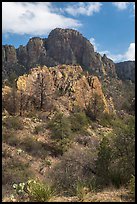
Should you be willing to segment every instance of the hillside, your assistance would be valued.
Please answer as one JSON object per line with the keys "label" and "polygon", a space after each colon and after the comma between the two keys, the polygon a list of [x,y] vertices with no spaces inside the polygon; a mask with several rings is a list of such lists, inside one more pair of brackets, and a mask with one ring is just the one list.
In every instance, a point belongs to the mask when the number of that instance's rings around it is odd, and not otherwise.
{"label": "hillside", "polygon": [[[64,199],[73,200],[82,200],[80,199],[90,200],[92,189],[94,189],[94,195],[93,200],[101,199],[99,194],[97,188],[108,188],[109,182],[113,186],[124,187],[122,194],[127,194],[127,201],[133,200],[132,194],[130,193],[129,188],[124,186],[129,181],[131,176],[134,172],[133,164],[134,167],[134,161],[133,157],[134,153],[134,106],[130,103],[125,108],[122,113],[122,108],[118,109],[119,103],[115,97],[121,92],[121,104],[127,101],[125,97],[125,87],[132,89],[132,84],[124,87],[123,82],[118,80],[112,79],[100,81],[97,76],[92,75],[87,72],[84,72],[80,66],[61,65],[54,67],[48,67],[44,66],[31,69],[28,74],[23,75],[17,78],[10,88],[10,86],[4,86],[2,90],[3,108],[3,161],[3,199],[5,200],[13,194],[16,200],[28,199],[28,197],[20,197],[20,193],[17,197],[12,185],[27,182],[28,179],[37,179],[41,182],[52,184],[57,191],[51,199],[60,200]],[[114,180],[115,174],[112,170],[110,179],[106,168],[107,160],[106,156],[103,168],[97,165],[101,145],[104,139],[103,138],[109,139],[104,147],[106,152],[108,147],[108,142],[114,152],[110,153],[115,155],[119,148],[123,151],[123,157],[113,158],[109,168],[116,169],[119,168],[119,180]],[[118,138],[118,145],[120,140],[119,136],[119,132],[131,142],[126,144],[124,139],[122,142],[122,146],[115,148],[115,139],[114,135],[116,134]],[[121,177],[122,173],[121,158],[124,162],[125,170],[124,178]],[[124,153],[125,146],[131,148],[132,151]],[[77,193],[77,186],[80,181],[80,188]],[[107,199],[118,200],[114,195],[114,198],[105,198]],[[131,128],[130,133],[123,132]],[[62,197],[66,195],[66,191],[70,198]],[[88,192],[81,190],[88,187]],[[134,96],[134,91],[132,90],[131,98]],[[63,169],[65,165],[68,170]],[[102,176],[100,178],[100,172],[102,172]],[[125,199],[120,197],[120,201]],[[114,168],[113,163],[117,166]],[[65,179],[68,182],[64,183]],[[88,180],[91,182],[90,186]],[[110,91],[112,94],[110,97]],[[121,191],[116,193],[119,194]]]}
{"label": "hillside", "polygon": [[64,29],[56,28],[49,34],[48,38],[31,38],[26,46],[21,46],[16,49],[12,46],[8,45],[4,45],[2,49],[3,62],[2,73],[3,80],[2,97],[2,177],[3,202],[23,202],[48,202],[66,202],[64,201],[73,202],[98,202],[123,202],[134,201],[135,174],[135,103],[134,62],[130,63],[126,62],[116,64],[104,54],[103,58],[99,53],[94,52],[93,45],[77,31],[70,29]]}

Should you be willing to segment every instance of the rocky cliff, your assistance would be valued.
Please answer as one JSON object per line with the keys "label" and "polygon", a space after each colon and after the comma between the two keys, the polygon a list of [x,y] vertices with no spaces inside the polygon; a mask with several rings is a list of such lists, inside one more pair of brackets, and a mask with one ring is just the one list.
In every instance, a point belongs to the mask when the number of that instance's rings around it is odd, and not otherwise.
{"label": "rocky cliff", "polygon": [[[44,39],[37,37],[30,39],[26,46],[21,46],[17,49],[9,45],[3,46],[2,50],[3,62],[3,73],[7,71],[9,64],[11,65],[13,70],[15,65],[21,65],[21,67],[25,67],[27,70],[38,65],[55,66],[61,64],[77,65],[81,65],[83,69],[90,71],[90,73],[94,74],[98,76],[110,76],[115,77],[116,75],[115,69],[115,65],[112,60],[108,59],[105,54],[103,57],[98,53],[94,52],[94,49],[92,44],[76,30],[56,28],[56,29],[52,30],[49,35],[47,39],[45,37]],[[3,74],[3,78],[5,75]]]}
{"label": "rocky cliff", "polygon": [[126,61],[124,62],[117,63],[115,64],[116,68],[116,72],[118,77],[123,80],[132,80],[130,81],[135,82],[135,61]]}
{"label": "rocky cliff", "polygon": [[[74,108],[78,107],[83,109],[87,108],[89,104],[95,95],[98,95],[104,107],[104,111],[109,112],[109,106],[107,101],[102,91],[101,84],[97,76],[94,76],[87,73],[83,72],[81,66],[75,65],[59,65],[54,67],[48,67],[44,66],[31,69],[27,75],[20,76],[17,81],[17,85],[18,93],[22,92],[23,96],[23,100],[27,100],[27,108],[30,110],[37,106],[39,108],[42,98],[43,100],[42,109],[46,111],[49,109],[54,110],[65,112],[73,111]],[[7,98],[7,91],[4,91],[6,86],[3,89],[3,93]]]}

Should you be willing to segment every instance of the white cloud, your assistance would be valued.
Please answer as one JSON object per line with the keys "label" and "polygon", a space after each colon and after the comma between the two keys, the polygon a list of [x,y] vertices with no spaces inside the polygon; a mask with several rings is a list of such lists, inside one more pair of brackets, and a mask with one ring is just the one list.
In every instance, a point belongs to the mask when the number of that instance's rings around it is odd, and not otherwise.
{"label": "white cloud", "polygon": [[126,52],[122,54],[114,54],[107,50],[99,50],[99,45],[96,41],[95,38],[91,37],[90,40],[89,40],[94,47],[95,51],[99,53],[103,56],[104,54],[108,55],[106,56],[111,59],[115,62],[127,61],[129,60],[134,61],[135,59],[135,43],[130,43],[130,44]]}
{"label": "white cloud", "polygon": [[98,45],[95,40],[95,38],[91,37],[93,38],[90,38],[89,42],[90,40],[90,42],[94,47],[94,51],[97,51],[98,47]]}
{"label": "white cloud", "polygon": [[47,34],[53,29],[57,27],[66,28],[77,28],[82,25],[81,24],[78,20],[72,18],[68,18],[60,14],[59,9],[54,6],[54,8],[51,2],[2,2],[2,29],[3,33],[10,33],[23,34],[38,35],[42,35]]}
{"label": "white cloud", "polygon": [[129,60],[135,60],[135,43],[130,43],[130,45],[126,53],[125,52],[125,57]]}
{"label": "white cloud", "polygon": [[106,50],[107,51],[98,51],[101,55],[106,54],[108,58],[112,59],[114,62],[128,61],[129,60],[134,61],[135,59],[135,43],[130,43],[130,44],[127,51],[125,53],[121,54],[113,54],[110,52]]}
{"label": "white cloud", "polygon": [[74,16],[81,15],[85,15],[90,16],[97,12],[99,12],[101,8],[102,4],[99,2],[78,2],[65,8],[65,11],[70,14]]}
{"label": "white cloud", "polygon": [[119,10],[123,10],[127,9],[127,8],[129,4],[129,2],[113,2],[112,4],[118,8]]}

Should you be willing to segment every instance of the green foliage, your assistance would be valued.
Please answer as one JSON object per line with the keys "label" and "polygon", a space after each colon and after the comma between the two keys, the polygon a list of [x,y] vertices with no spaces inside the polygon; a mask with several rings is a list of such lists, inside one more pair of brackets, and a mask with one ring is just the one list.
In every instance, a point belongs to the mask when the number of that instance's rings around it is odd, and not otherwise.
{"label": "green foliage", "polygon": [[56,140],[53,142],[55,151],[56,151],[56,154],[64,155],[62,154],[67,151],[69,149],[71,142],[69,138],[62,138],[64,139],[60,139]]}
{"label": "green foliage", "polygon": [[51,198],[53,194],[53,190],[50,186],[34,180],[32,180],[28,182],[27,185],[27,191],[30,198],[30,201],[35,202],[46,202]]}
{"label": "green foliage", "polygon": [[84,183],[80,182],[78,182],[76,186],[76,194],[80,201],[84,201],[83,200],[87,192],[86,191],[87,188],[85,187]]}
{"label": "green foliage", "polygon": [[23,141],[20,142],[20,145],[23,150],[27,152],[36,157],[46,158],[44,157],[47,156],[47,152],[45,148],[43,143],[39,141],[38,142],[35,138],[31,137],[25,137]]}
{"label": "green foliage", "polygon": [[135,118],[133,117],[129,117],[126,122],[125,120],[123,123],[126,123],[121,126],[117,126],[117,128],[115,128],[113,138],[113,160],[116,161],[115,164],[115,168],[117,168],[120,173],[121,174],[123,179],[122,179],[124,183],[127,183],[129,181],[132,174],[134,175],[135,169]]}
{"label": "green foliage", "polygon": [[10,116],[12,117],[8,117],[3,120],[3,124],[7,129],[22,130],[23,128],[23,124],[20,118],[18,117]]}
{"label": "green foliage", "polygon": [[51,139],[52,137],[56,153],[61,155],[68,149],[70,142],[70,140],[72,135],[71,124],[69,119],[61,113],[57,113],[49,123],[48,126],[51,130],[52,132]]}
{"label": "green foliage", "polygon": [[15,82],[18,76],[17,75],[15,72],[13,72],[9,74],[9,77],[8,82],[9,86],[14,87],[15,86]]}
{"label": "green foliage", "polygon": [[2,141],[12,146],[17,146],[18,142],[17,138],[13,130],[10,130],[10,131],[3,127],[2,130]]}
{"label": "green foliage", "polygon": [[112,185],[117,188],[121,188],[120,187],[122,184],[123,183],[122,178],[121,171],[120,173],[119,169],[115,169],[114,167],[114,169],[112,168],[110,172],[110,180]]}
{"label": "green foliage", "polygon": [[[19,195],[21,199],[23,197],[20,196],[25,195],[27,195],[28,199],[29,197],[29,202],[45,202],[49,201],[49,200],[53,195],[53,188],[51,186],[47,185],[35,180],[29,180],[25,183],[14,184],[13,187],[18,195]],[[21,201],[23,200],[19,200]]]}
{"label": "green foliage", "polygon": [[103,137],[103,138],[100,144],[98,152],[98,157],[96,163],[97,182],[97,185],[101,186],[101,187],[109,184],[110,176],[110,164],[112,155],[111,148],[109,144],[109,141],[107,137]]}
{"label": "green foliage", "polygon": [[46,128],[46,125],[44,124],[40,124],[42,125],[37,125],[34,130],[34,134],[39,134],[40,132],[44,132]]}
{"label": "green foliage", "polygon": [[98,94],[95,93],[91,98],[90,102],[89,102],[88,106],[87,106],[85,111],[87,116],[92,120],[95,121],[102,115],[104,110],[104,106],[103,102],[101,98]]}
{"label": "green foliage", "polygon": [[131,178],[129,182],[129,188],[131,195],[132,193],[134,197],[135,195],[135,176],[133,175],[131,175]]}
{"label": "green foliage", "polygon": [[70,121],[69,121],[68,117],[65,116],[61,113],[57,113],[54,117],[50,122],[48,126],[51,129],[52,133],[52,138],[54,139],[58,139],[56,140],[60,139],[69,138],[71,135],[72,134]]}
{"label": "green foliage", "polygon": [[85,129],[88,125],[89,124],[89,120],[85,113],[86,112],[77,112],[73,114],[73,116],[72,114],[70,118],[71,124],[71,128],[73,132],[80,132],[84,130],[85,130]]}
{"label": "green foliage", "polygon": [[106,113],[102,113],[102,114],[99,119],[99,124],[105,127],[111,127],[112,126],[112,122],[114,119],[114,115],[112,114]]}

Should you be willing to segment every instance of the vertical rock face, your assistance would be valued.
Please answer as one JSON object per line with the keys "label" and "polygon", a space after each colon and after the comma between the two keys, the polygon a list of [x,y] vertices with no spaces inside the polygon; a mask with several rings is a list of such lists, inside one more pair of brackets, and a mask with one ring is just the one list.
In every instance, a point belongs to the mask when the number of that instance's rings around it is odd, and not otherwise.
{"label": "vertical rock face", "polygon": [[124,62],[117,63],[115,64],[116,66],[116,72],[119,78],[123,80],[130,80],[134,82],[135,82],[135,61],[126,61]]}
{"label": "vertical rock face", "polygon": [[23,45],[19,46],[19,48],[17,50],[17,55],[19,63],[25,66],[27,66],[28,60],[28,56],[27,47],[25,46],[21,46]]}
{"label": "vertical rock face", "polygon": [[85,58],[86,55],[88,59],[88,56],[90,52],[94,52],[93,46],[78,32],[70,29],[56,29],[52,31],[51,32],[47,40],[47,54],[56,61],[61,64],[83,64],[83,66],[86,60],[87,65],[89,64]]}
{"label": "vertical rock face", "polygon": [[20,46],[17,50],[17,55],[19,60],[19,64],[20,63],[27,67],[31,67],[37,64],[41,64],[42,58],[44,56],[46,56],[46,50],[44,46],[45,41],[43,39],[39,38],[35,38],[37,37],[30,39],[27,45],[25,46]]}
{"label": "vertical rock face", "polygon": [[28,59],[28,64],[32,65],[38,63],[39,65],[41,58],[42,54],[45,54],[46,57],[46,50],[44,46],[44,41],[40,38],[33,38],[31,39],[30,39],[27,45]]}
{"label": "vertical rock face", "polygon": [[17,58],[16,51],[15,47],[10,45],[4,45],[2,48],[2,61],[5,63],[12,63],[10,64],[15,63],[17,62]]}
{"label": "vertical rock face", "polygon": [[81,65],[83,69],[90,71],[90,73],[95,74],[101,77],[104,76],[109,76],[116,77],[115,69],[115,65],[112,60],[108,59],[104,54],[103,58],[99,53],[94,52],[94,49],[92,44],[76,30],[56,28],[56,29],[52,30],[47,39],[44,39],[37,37],[30,39],[26,46],[20,46],[17,50],[12,46],[3,46],[3,62],[7,62],[14,63],[18,61],[19,64],[24,66],[29,69],[38,65],[55,66],[61,64],[67,64],[72,65],[76,64]]}

